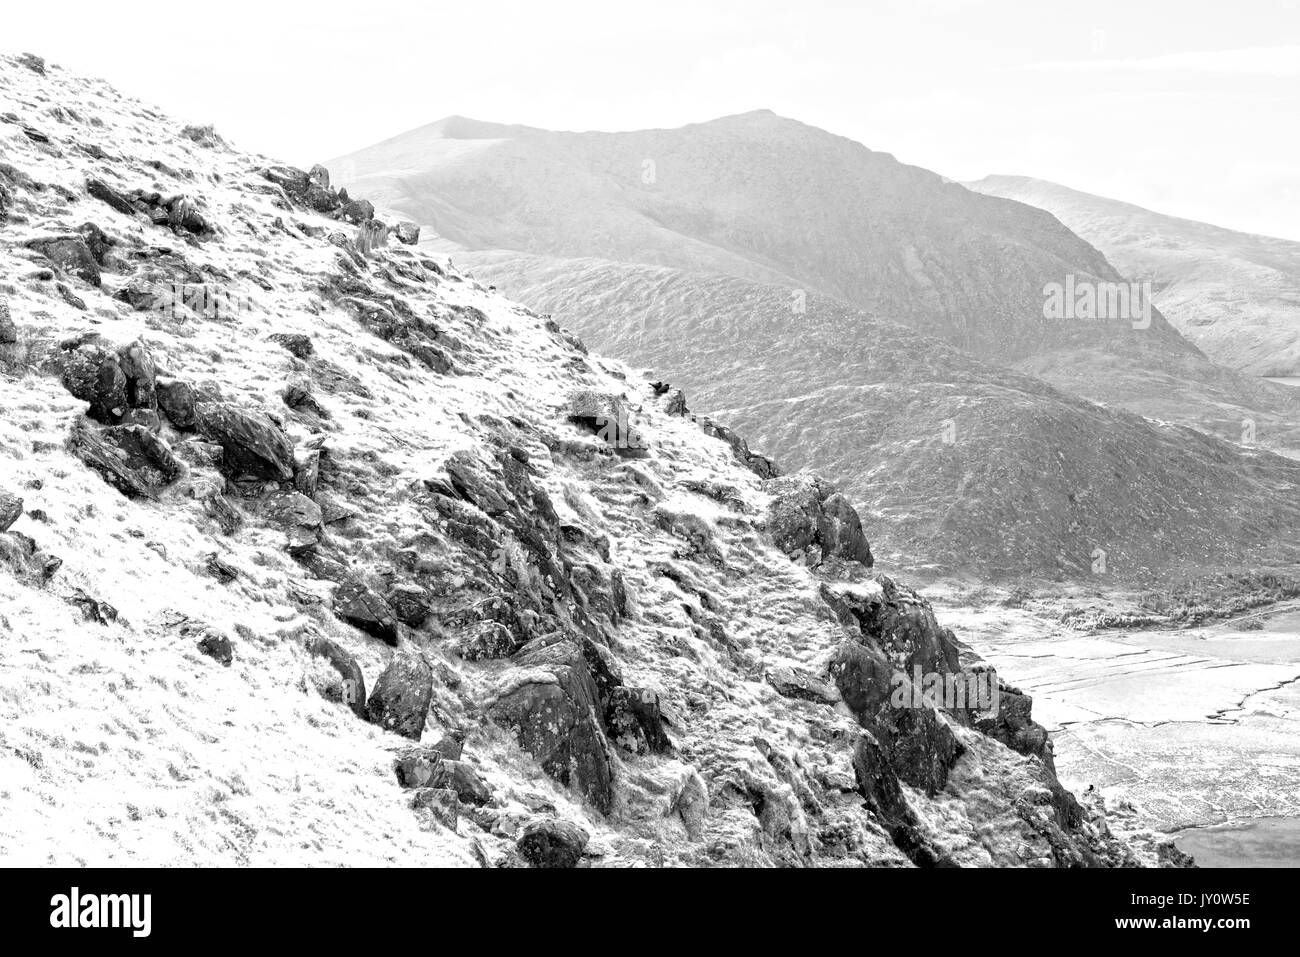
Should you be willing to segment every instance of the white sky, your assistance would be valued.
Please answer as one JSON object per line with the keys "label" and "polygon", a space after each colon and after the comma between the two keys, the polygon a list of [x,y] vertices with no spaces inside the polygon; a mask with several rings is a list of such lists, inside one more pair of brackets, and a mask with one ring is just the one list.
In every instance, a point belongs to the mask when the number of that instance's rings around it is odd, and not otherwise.
{"label": "white sky", "polygon": [[674,126],[763,107],[827,129],[958,180],[998,173],[1030,175],[1193,219],[1300,241],[1300,0],[1091,0],[1087,4],[1042,0],[811,0],[532,0],[313,2],[8,2],[0,20],[0,49],[32,51],[75,72],[99,77],[188,121],[209,122],[240,145],[305,167],[452,114],[559,129],[627,129]]}

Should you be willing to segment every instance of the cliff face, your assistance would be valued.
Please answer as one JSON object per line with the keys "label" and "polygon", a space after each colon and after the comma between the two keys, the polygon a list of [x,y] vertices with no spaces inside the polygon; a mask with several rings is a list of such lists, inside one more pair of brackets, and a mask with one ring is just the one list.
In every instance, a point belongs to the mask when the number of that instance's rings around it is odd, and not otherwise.
{"label": "cliff face", "polygon": [[691,416],[681,393],[590,354],[574,335],[493,293],[413,245],[417,231],[332,188],[324,168],[306,174],[230,148],[211,130],[185,128],[110,89],[32,60],[0,60],[0,718],[0,856],[11,863],[888,865],[1114,865],[1158,860],[1151,842],[1123,843],[1056,783],[1046,736],[1030,717],[1028,699],[1003,682],[993,711],[896,696],[915,675],[969,676],[985,671],[913,590],[870,569],[872,555],[856,511],[824,481],[778,471],[727,427]]}

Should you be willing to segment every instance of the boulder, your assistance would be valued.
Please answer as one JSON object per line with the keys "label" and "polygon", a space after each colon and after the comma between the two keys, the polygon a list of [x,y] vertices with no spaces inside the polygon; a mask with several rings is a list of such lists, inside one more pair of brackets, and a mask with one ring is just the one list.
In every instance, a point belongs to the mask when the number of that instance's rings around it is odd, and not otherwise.
{"label": "boulder", "polygon": [[138,340],[118,349],[118,363],[126,380],[126,399],[129,407],[139,409],[153,409],[157,408],[156,365],[146,345]]}
{"label": "boulder", "polygon": [[314,498],[318,492],[322,453],[320,449],[296,449],[294,455],[294,486],[301,494],[310,498]]}
{"label": "boulder", "polygon": [[83,420],[75,424],[69,440],[70,451],[102,476],[108,483],[129,497],[151,498],[181,475],[184,469],[166,443],[147,428],[137,425],[116,426],[96,431]]}
{"label": "boulder", "polygon": [[88,413],[92,419],[105,424],[119,423],[129,406],[127,390],[128,380],[121,367],[119,356],[95,340],[78,343],[57,359],[62,366],[61,383],[75,397],[90,404]]}
{"label": "boulder", "polygon": [[583,829],[572,823],[552,818],[531,820],[526,824],[517,842],[517,849],[521,855],[533,868],[572,868],[577,866],[590,838]]}
{"label": "boulder", "polygon": [[334,597],[334,612],[341,619],[362,631],[393,646],[397,645],[399,638],[399,625],[386,601],[360,579],[349,575],[339,585]]}
{"label": "boulder", "polygon": [[338,672],[340,679],[340,700],[350,708],[358,718],[367,719],[366,693],[364,677],[360,667],[353,656],[332,640],[321,636],[308,641],[307,648],[310,654],[324,659]]}
{"label": "boulder", "polygon": [[417,811],[428,811],[435,820],[450,830],[455,831],[459,818],[461,802],[455,790],[448,788],[423,788],[416,791],[412,798],[411,807]]}
{"label": "boulder", "polygon": [[857,512],[847,500],[822,479],[806,473],[768,480],[763,488],[773,496],[766,513],[766,524],[775,544],[786,554],[797,559],[811,559],[814,563],[827,559],[857,562],[870,568],[874,561]]}
{"label": "boulder", "polygon": [[606,713],[606,722],[609,738],[620,747],[635,754],[663,753],[672,750],[672,745],[665,730],[659,695],[651,690],[618,686],[612,689]]}
{"label": "boulder", "polygon": [[267,518],[286,532],[288,539],[288,548],[291,555],[299,556],[313,549],[319,544],[323,530],[322,511],[314,501],[297,491],[280,491],[271,494],[266,500],[264,506]]}
{"label": "boulder", "polygon": [[765,677],[769,685],[783,697],[831,705],[840,701],[840,696],[835,687],[829,683],[804,670],[782,665],[771,667],[766,673]]}
{"label": "boulder", "polygon": [[426,622],[431,612],[429,595],[426,590],[415,584],[403,583],[394,586],[387,594],[386,599],[398,620],[411,627],[418,628]]}
{"label": "boulder", "polygon": [[60,271],[77,277],[96,287],[101,286],[101,277],[99,265],[84,239],[79,236],[61,236],[29,240],[26,246],[42,254]]}
{"label": "boulder", "polygon": [[496,723],[512,731],[521,746],[538,760],[544,770],[561,783],[575,785],[598,809],[607,814],[613,804],[613,779],[607,742],[600,721],[602,695],[581,647],[575,640],[565,639],[546,645],[531,645],[514,658],[518,670],[508,676],[506,685],[488,705],[488,714]]}
{"label": "boulder", "polygon": [[204,436],[222,447],[224,452],[223,464],[228,473],[236,477],[244,476],[275,481],[286,481],[293,478],[293,445],[281,429],[264,414],[249,412],[224,403],[200,402],[196,409],[196,426]]}
{"label": "boulder", "polygon": [[396,654],[378,679],[367,703],[367,718],[370,722],[395,733],[418,741],[423,731],[433,694],[433,670],[423,658],[412,654]]}
{"label": "boulder", "polygon": [[197,398],[194,388],[188,383],[178,380],[164,378],[155,380],[157,405],[160,411],[165,414],[175,428],[182,431],[194,428],[197,422],[196,404]]}
{"label": "boulder", "polygon": [[230,667],[234,658],[233,646],[228,637],[208,628],[197,643],[198,649],[204,654],[226,667]]}
{"label": "boulder", "polygon": [[269,336],[271,341],[275,342],[296,358],[306,359],[312,356],[314,352],[314,346],[310,337],[303,334],[282,333]]}
{"label": "boulder", "polygon": [[337,214],[338,218],[353,224],[358,224],[370,221],[374,218],[375,209],[372,203],[367,200],[350,200],[341,207]]}
{"label": "boulder", "polygon": [[414,223],[404,221],[398,223],[394,229],[394,234],[398,241],[406,245],[414,246],[418,244],[420,233],[420,226]]}
{"label": "boulder", "polygon": [[24,501],[20,498],[0,489],[0,533],[7,532],[23,513]]}

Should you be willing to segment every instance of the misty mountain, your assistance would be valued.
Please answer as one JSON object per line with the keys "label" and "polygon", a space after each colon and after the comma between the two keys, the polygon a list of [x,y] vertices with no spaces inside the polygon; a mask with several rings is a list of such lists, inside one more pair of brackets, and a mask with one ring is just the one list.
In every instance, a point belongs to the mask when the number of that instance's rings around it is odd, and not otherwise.
{"label": "misty mountain", "polygon": [[992,176],[967,185],[980,193],[1012,199],[1047,210],[1076,233],[1097,247],[1125,277],[1152,281],[1156,303],[1178,329],[1216,362],[1255,376],[1300,376],[1300,242],[1250,234],[1154,212],[1138,206],[1081,192],[1051,182],[1020,176]]}

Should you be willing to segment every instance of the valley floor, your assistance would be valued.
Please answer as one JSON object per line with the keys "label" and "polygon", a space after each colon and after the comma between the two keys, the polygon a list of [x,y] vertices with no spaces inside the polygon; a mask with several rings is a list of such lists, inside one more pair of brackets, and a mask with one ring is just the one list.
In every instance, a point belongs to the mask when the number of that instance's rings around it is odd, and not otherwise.
{"label": "valley floor", "polygon": [[963,607],[961,598],[942,585],[926,590],[941,616],[971,647],[1034,699],[1034,717],[1052,732],[1058,770],[1063,784],[1080,794],[1095,785],[1110,803],[1130,801],[1143,825],[1166,832],[1184,831],[1178,845],[1208,865],[1254,864],[1266,859],[1287,866],[1300,865],[1300,601],[1285,602],[1250,616],[1179,630],[1157,629],[1080,633],[1041,611],[995,605]]}

